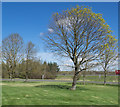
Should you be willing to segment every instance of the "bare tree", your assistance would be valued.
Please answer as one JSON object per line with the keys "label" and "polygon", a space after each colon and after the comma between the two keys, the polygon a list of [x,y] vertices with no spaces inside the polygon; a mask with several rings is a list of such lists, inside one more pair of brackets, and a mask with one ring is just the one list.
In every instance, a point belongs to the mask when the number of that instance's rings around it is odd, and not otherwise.
{"label": "bare tree", "polygon": [[13,34],[12,34],[6,38],[2,41],[2,53],[3,61],[6,63],[8,72],[9,72],[10,79],[12,80],[14,78],[15,74],[15,69],[18,63],[22,60],[23,56],[23,40],[21,36],[19,34],[15,33]]}
{"label": "bare tree", "polygon": [[51,29],[44,37],[45,42],[51,51],[60,55],[67,57],[69,57],[72,61],[74,65],[74,69],[75,71],[73,79],[72,88],[70,89],[75,90],[76,88],[77,77],[80,72],[85,70],[88,68],[92,67],[92,64],[88,64],[86,69],[86,66],[83,66],[87,63],[85,62],[89,63],[92,61],[94,61],[98,54],[100,45],[104,40],[108,34],[111,34],[111,31],[109,27],[102,17],[102,15],[100,14],[93,13],[91,9],[87,7],[82,7],[77,6],[76,8],[72,8],[62,12],[63,13],[55,13],[49,26],[49,29]]}
{"label": "bare tree", "polygon": [[105,44],[103,45],[101,45],[100,50],[100,54],[98,58],[97,58],[99,65],[103,68],[104,72],[104,85],[106,85],[106,80],[107,74],[109,70],[113,70],[114,68],[114,71],[117,64],[118,66],[117,62],[118,54],[117,39],[115,39],[115,36],[111,36],[109,35],[108,34],[109,38],[105,40]]}
{"label": "bare tree", "polygon": [[31,61],[32,59],[33,61],[36,51],[35,45],[30,41],[30,43],[29,41],[25,50],[26,58],[26,75],[25,73],[26,77],[26,82],[28,80],[28,76],[30,72],[29,72],[31,69],[31,63],[30,65]]}

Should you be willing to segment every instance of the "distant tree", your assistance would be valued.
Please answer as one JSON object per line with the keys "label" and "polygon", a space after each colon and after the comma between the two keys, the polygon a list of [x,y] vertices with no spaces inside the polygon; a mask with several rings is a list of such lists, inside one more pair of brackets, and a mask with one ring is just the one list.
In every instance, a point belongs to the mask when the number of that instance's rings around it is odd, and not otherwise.
{"label": "distant tree", "polygon": [[[39,73],[42,72],[38,69],[41,67],[40,63],[36,61],[31,59],[30,61],[29,59],[29,62],[28,67],[29,67],[28,71],[27,71],[26,70],[26,63],[27,65],[26,60],[23,60],[22,63],[19,64],[19,65],[18,72],[19,70],[18,78],[22,78],[25,79],[25,82],[26,80],[27,82],[28,78],[31,79],[35,78],[33,79],[40,77]],[[26,72],[27,72],[27,79],[27,80],[26,79]]]}
{"label": "distant tree", "polygon": [[18,63],[22,60],[23,56],[23,40],[21,36],[19,34],[15,33],[10,35],[2,41],[2,54],[3,60],[6,64],[6,67],[8,71],[10,79],[12,80],[14,78],[15,74],[15,70]]}
{"label": "distant tree", "polygon": [[104,19],[103,19],[101,14],[97,14],[93,12],[92,11],[89,7],[85,7],[81,6],[82,7],[77,6],[76,8],[72,8],[67,10],[60,13],[55,13],[49,26],[49,29],[52,29],[50,33],[49,31],[43,38],[49,49],[51,49],[52,52],[56,53],[65,57],[69,57],[72,61],[74,65],[74,71],[75,71],[73,79],[72,88],[70,89],[75,90],[76,88],[77,77],[80,72],[85,70],[91,66],[92,68],[92,64],[88,64],[87,68],[84,66],[86,62],[89,62],[94,61],[98,54],[101,42],[103,44],[104,39],[109,36],[108,35],[108,34],[111,35],[111,30],[107,23],[106,24]]}
{"label": "distant tree", "polygon": [[26,82],[28,80],[28,76],[30,72],[32,69],[31,63],[32,65],[31,60],[33,60],[34,57],[37,51],[34,44],[30,41],[30,43],[29,41],[25,50],[26,60],[26,75],[25,73],[26,77]]}
{"label": "distant tree", "polygon": [[46,78],[46,74],[48,66],[47,67],[47,62],[45,60],[42,65],[42,70],[41,68],[42,74],[42,78],[41,76],[42,79]]}
{"label": "distant tree", "polygon": [[55,63],[50,62],[49,64],[48,62],[48,72],[50,72],[51,73],[53,78],[54,78],[58,75],[57,74],[59,71],[60,70],[58,65],[56,64],[58,63],[53,62]]}
{"label": "distant tree", "polygon": [[29,76],[31,78],[35,78],[33,79],[37,78],[35,79],[41,79],[42,75],[42,69],[41,71],[42,67],[42,64],[40,60],[34,60],[32,63],[32,71]]}
{"label": "distant tree", "polygon": [[102,46],[98,49],[100,49],[100,54],[98,58],[97,59],[99,63],[99,65],[103,68],[104,72],[104,85],[106,85],[106,79],[108,71],[113,69],[113,67],[115,71],[114,65],[116,68],[116,65],[119,65],[115,62],[117,62],[118,54],[117,39],[115,39],[115,36],[108,35],[109,38],[106,38],[105,42],[104,40],[105,44],[104,45],[100,45]]}
{"label": "distant tree", "polygon": [[56,71],[54,72],[58,72],[59,71],[59,67],[58,67],[57,63],[53,62],[55,63],[49,62],[51,63],[48,63],[49,68],[49,72]]}
{"label": "distant tree", "polygon": [[26,60],[24,58],[20,64],[19,62],[19,67],[17,69],[18,73],[17,78],[20,78],[25,79],[26,75]]}
{"label": "distant tree", "polygon": [[2,60],[2,66],[1,64],[2,68],[2,78],[9,77],[8,72],[7,66]]}

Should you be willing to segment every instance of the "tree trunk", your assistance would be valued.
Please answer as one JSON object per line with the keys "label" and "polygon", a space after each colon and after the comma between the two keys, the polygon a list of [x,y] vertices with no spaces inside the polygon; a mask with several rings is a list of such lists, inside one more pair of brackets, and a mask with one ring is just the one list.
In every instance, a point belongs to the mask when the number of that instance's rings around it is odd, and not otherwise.
{"label": "tree trunk", "polygon": [[107,74],[105,69],[104,74],[104,85],[106,85],[106,78]]}
{"label": "tree trunk", "polygon": [[85,77],[86,73],[85,72],[87,71],[84,71],[83,74],[83,83],[85,86]]}
{"label": "tree trunk", "polygon": [[26,73],[25,78],[25,82],[27,82],[28,78],[28,56],[27,54],[26,66]]}
{"label": "tree trunk", "polygon": [[15,73],[16,72],[12,71],[12,81],[16,82],[15,81]]}
{"label": "tree trunk", "polygon": [[77,76],[75,75],[74,74],[72,86],[71,90],[76,90],[76,88]]}
{"label": "tree trunk", "polygon": [[83,83],[85,86],[85,75],[83,75]]}
{"label": "tree trunk", "polygon": [[26,72],[26,74],[25,79],[26,77],[25,82],[29,81],[28,80],[28,72]]}
{"label": "tree trunk", "polygon": [[42,79],[44,79],[44,73],[42,76]]}
{"label": "tree trunk", "polygon": [[11,80],[11,72],[8,70],[9,79]]}
{"label": "tree trunk", "polygon": [[10,81],[12,81],[12,73],[9,74]]}
{"label": "tree trunk", "polygon": [[73,79],[72,87],[71,90],[76,90],[77,77],[78,73],[78,67],[75,67],[75,73]]}

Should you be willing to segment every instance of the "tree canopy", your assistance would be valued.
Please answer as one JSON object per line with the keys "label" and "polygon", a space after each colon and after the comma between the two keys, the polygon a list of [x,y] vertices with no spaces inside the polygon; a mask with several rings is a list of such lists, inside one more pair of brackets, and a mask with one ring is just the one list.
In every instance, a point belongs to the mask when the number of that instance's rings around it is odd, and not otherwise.
{"label": "tree canopy", "polygon": [[[79,73],[80,72],[87,69],[88,68],[93,67],[93,64],[90,63],[95,60],[99,55],[101,46],[105,45],[108,40],[110,44],[110,42],[115,40],[114,36],[112,35],[112,31],[108,24],[105,21],[100,13],[94,13],[91,8],[87,7],[79,6],[78,5],[74,8],[68,9],[59,13],[54,13],[51,21],[49,25],[49,28],[52,29],[53,32],[48,32],[44,38],[44,39],[47,44],[47,45],[51,51],[63,56],[69,57],[72,61],[74,65],[75,71],[75,73],[73,79],[72,89],[74,90],[76,86],[77,76]],[[87,66],[85,66],[86,64],[87,62]]]}

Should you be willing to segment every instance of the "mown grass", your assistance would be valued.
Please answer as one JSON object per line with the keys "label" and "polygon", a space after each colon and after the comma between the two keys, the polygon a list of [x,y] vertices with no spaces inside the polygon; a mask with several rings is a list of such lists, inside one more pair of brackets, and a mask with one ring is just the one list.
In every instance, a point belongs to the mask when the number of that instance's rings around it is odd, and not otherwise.
{"label": "mown grass", "polygon": [[78,84],[77,86],[77,90],[73,91],[69,90],[70,86],[71,88],[71,83],[59,82],[19,82],[3,82],[2,89],[2,101],[3,105],[117,105],[118,103],[118,86],[116,85],[105,85],[107,86],[101,85],[94,85],[96,84],[90,85],[92,84],[84,85]]}
{"label": "mown grass", "polygon": [[[104,76],[98,77],[100,76],[86,76],[85,79],[87,81],[94,81],[103,82],[104,80]],[[59,75],[59,77],[58,75],[56,79],[59,80],[72,80],[73,78],[74,77],[70,75],[69,77],[69,75],[65,76],[63,75]],[[118,82],[118,76],[117,75],[115,76],[107,76],[106,79],[107,82]],[[79,80],[82,81],[83,80],[83,76],[80,76]]]}

